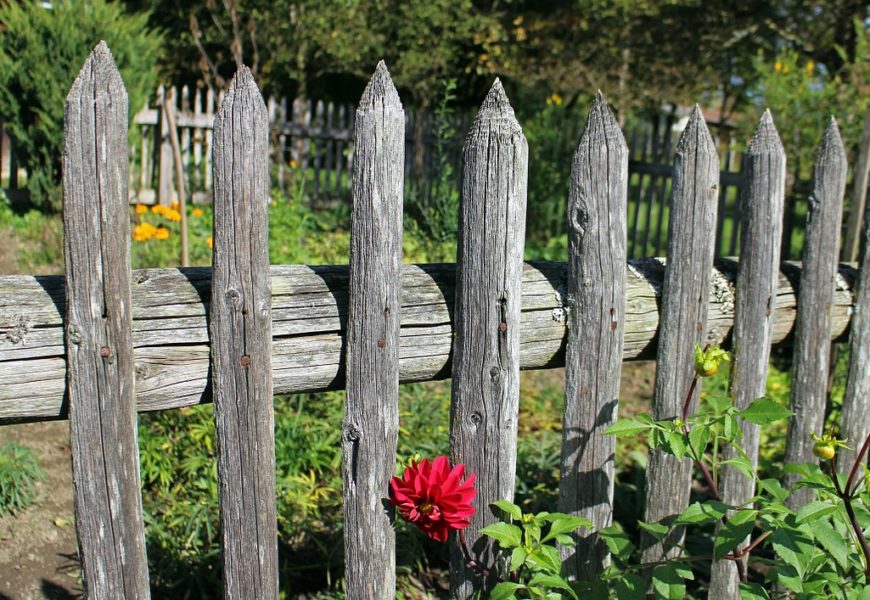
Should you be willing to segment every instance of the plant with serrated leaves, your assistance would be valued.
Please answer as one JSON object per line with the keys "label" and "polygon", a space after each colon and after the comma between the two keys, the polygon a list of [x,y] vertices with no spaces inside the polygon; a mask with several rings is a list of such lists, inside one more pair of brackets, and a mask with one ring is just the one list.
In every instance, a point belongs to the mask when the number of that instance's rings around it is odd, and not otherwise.
{"label": "plant with serrated leaves", "polygon": [[[867,473],[862,461],[870,445],[869,436],[847,475],[838,473],[835,467],[836,448],[844,445],[830,434],[813,438],[823,446],[816,455],[830,461],[830,476],[816,465],[787,465],[784,470],[802,475],[793,490],[786,490],[777,479],[761,479],[741,444],[740,420],[747,420],[764,427],[792,414],[771,399],[761,398],[739,411],[728,396],[706,394],[697,413],[688,415],[690,401],[699,378],[714,373],[719,367],[708,362],[728,359],[719,349],[696,349],[695,375],[680,418],[656,421],[644,414],[618,421],[605,432],[619,437],[646,435],[651,448],[657,448],[680,459],[691,458],[705,479],[709,498],[692,504],[670,523],[638,523],[639,528],[661,541],[676,527],[692,527],[708,532],[711,554],[693,555],[683,550],[678,557],[653,564],[632,564],[635,547],[619,525],[598,532],[614,558],[599,582],[589,582],[584,588],[593,597],[609,597],[608,587],[620,598],[645,598],[647,577],[657,598],[682,598],[686,593],[686,581],[696,578],[692,566],[713,560],[732,560],[740,579],[740,592],[743,599],[814,598],[824,595],[852,600],[870,598],[867,542],[863,531],[870,525],[870,496],[866,484]],[[726,464],[755,482],[757,495],[737,507],[722,503],[718,488],[719,472]],[[816,498],[796,511],[790,509],[785,500],[798,488],[814,489]],[[744,565],[754,551],[753,563],[764,566],[763,575],[749,574]],[[735,450],[734,458],[722,460],[722,449],[727,445]]]}
{"label": "plant with serrated leaves", "polygon": [[44,473],[34,452],[13,442],[8,442],[0,448],[0,516],[9,513],[17,513],[27,508],[33,503],[36,491],[36,481],[45,479]]}
{"label": "plant with serrated leaves", "polygon": [[523,513],[519,506],[505,500],[499,500],[492,505],[503,512],[505,520],[485,527],[480,532],[495,540],[503,551],[509,555],[507,573],[487,597],[493,600],[504,600],[524,598],[543,599],[578,598],[567,577],[557,544],[568,547],[574,546],[574,540],[569,534],[581,527],[591,527],[591,523],[585,519],[560,513],[540,512],[536,514]]}

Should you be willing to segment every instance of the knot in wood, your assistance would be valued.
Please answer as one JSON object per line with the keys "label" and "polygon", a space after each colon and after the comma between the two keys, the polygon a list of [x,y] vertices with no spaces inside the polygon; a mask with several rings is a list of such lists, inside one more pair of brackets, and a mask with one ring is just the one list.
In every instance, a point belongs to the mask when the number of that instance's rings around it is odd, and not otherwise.
{"label": "knot in wood", "polygon": [[81,344],[81,334],[76,326],[70,325],[67,332],[68,341],[73,344],[77,345]]}
{"label": "knot in wood", "polygon": [[225,299],[228,305],[234,310],[239,310],[242,305],[240,291],[234,288],[230,288],[225,294]]}
{"label": "knot in wood", "polygon": [[468,419],[472,426],[478,428],[483,421],[483,417],[479,412],[475,411],[469,415]]}
{"label": "knot in wood", "polygon": [[150,278],[146,271],[135,271],[133,278],[133,282],[136,284],[141,284],[147,282]]}
{"label": "knot in wood", "polygon": [[345,427],[344,431],[343,436],[344,441],[350,443],[357,442],[361,437],[361,433],[358,427],[352,424],[350,424]]}

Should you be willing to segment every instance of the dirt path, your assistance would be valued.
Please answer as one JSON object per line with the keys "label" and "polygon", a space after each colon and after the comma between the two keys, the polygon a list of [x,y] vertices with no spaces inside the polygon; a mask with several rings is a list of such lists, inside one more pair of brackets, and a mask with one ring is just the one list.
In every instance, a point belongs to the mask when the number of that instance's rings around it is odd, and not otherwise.
{"label": "dirt path", "polygon": [[68,425],[65,421],[0,427],[0,447],[9,440],[34,450],[39,458],[47,479],[38,483],[36,503],[27,510],[17,515],[0,517],[0,600],[64,600],[81,597],[80,576],[73,519],[73,497],[69,443]]}

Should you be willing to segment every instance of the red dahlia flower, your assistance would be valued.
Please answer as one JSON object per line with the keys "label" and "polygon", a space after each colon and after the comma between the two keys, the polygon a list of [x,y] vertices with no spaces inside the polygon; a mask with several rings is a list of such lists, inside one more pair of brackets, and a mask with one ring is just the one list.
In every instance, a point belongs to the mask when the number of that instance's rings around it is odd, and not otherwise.
{"label": "red dahlia flower", "polygon": [[413,460],[403,473],[402,478],[393,477],[390,483],[389,502],[395,506],[405,520],[414,524],[426,535],[435,541],[446,542],[449,531],[463,529],[470,524],[469,518],[477,512],[471,503],[477,493],[474,487],[475,474],[471,473],[464,483],[465,466],[459,463],[451,469],[447,457],[442,455],[430,463],[429,459],[424,459],[419,464]]}

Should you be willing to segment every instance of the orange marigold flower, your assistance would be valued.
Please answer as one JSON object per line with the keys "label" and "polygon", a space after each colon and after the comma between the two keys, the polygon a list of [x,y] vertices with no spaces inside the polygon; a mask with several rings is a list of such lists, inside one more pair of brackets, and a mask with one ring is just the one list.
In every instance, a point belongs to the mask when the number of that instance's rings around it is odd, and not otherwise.
{"label": "orange marigold flower", "polygon": [[198,208],[194,208],[191,212],[192,216],[199,217],[203,215],[203,213],[202,209]]}
{"label": "orange marigold flower", "polygon": [[178,201],[177,200],[171,202],[171,209],[176,211],[179,209],[180,205]]}
{"label": "orange marigold flower", "polygon": [[475,473],[462,481],[465,474],[465,465],[459,463],[451,469],[447,456],[440,455],[431,464],[428,458],[418,463],[413,460],[405,470],[402,477],[393,477],[390,483],[389,502],[395,506],[405,520],[415,525],[426,535],[435,541],[446,542],[450,530],[459,530],[467,527],[476,510],[471,503],[477,494],[474,487]]}
{"label": "orange marigold flower", "polygon": [[181,215],[177,210],[173,209],[168,209],[164,212],[164,216],[167,220],[177,222],[181,220]]}
{"label": "orange marigold flower", "polygon": [[135,241],[146,241],[153,237],[157,229],[149,223],[144,222],[135,226],[132,232],[132,236]]}
{"label": "orange marigold flower", "polygon": [[213,238],[212,236],[208,236],[206,240],[206,243],[210,249],[213,248]]}
{"label": "orange marigold flower", "polygon": [[164,213],[167,208],[167,207],[161,204],[157,203],[158,204],[154,204],[151,208],[151,212],[159,215]]}
{"label": "orange marigold flower", "polygon": [[154,233],[154,237],[159,240],[165,240],[169,238],[170,234],[169,230],[164,227],[158,227]]}
{"label": "orange marigold flower", "polygon": [[135,208],[135,212],[138,214],[142,214],[147,212],[148,211],[148,207],[143,204],[136,204]]}

